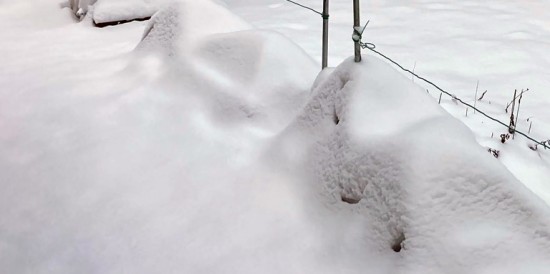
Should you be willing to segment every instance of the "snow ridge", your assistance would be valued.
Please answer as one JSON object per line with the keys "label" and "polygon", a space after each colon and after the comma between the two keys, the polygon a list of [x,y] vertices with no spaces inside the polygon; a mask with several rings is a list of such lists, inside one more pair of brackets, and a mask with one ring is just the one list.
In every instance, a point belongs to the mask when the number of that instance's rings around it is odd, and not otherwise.
{"label": "snow ridge", "polygon": [[[319,185],[319,193],[339,211],[352,211],[368,220],[365,235],[374,249],[383,254],[392,253],[392,249],[400,251],[394,267],[397,273],[516,273],[520,270],[529,269],[529,273],[544,273],[550,265],[550,227],[546,217],[550,212],[547,206],[513,177],[501,164],[476,143],[472,133],[462,124],[443,111],[423,90],[381,61],[367,55],[360,65],[347,60],[314,88],[312,98],[296,121],[282,135],[281,139],[302,137],[311,140],[308,156],[304,162]],[[341,202],[352,203],[345,207]],[[508,258],[513,252],[514,260]]]}

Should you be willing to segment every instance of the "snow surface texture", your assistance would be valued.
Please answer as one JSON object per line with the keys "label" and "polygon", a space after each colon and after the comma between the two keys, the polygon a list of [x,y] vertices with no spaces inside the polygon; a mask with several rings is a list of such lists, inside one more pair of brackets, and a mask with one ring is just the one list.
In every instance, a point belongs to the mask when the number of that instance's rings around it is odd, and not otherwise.
{"label": "snow surface texture", "polygon": [[[248,118],[252,121],[261,120],[263,124],[280,128],[284,127],[304,101],[307,95],[304,91],[311,84],[312,75],[308,72],[315,71],[316,65],[300,48],[293,46],[289,48],[287,39],[277,33],[266,31],[249,30],[250,26],[219,5],[209,1],[183,1],[174,4],[161,11],[153,18],[146,28],[143,39],[136,49],[136,53],[146,55],[155,54],[170,58],[170,62],[176,62],[176,66],[187,66],[190,74],[188,82],[198,82],[209,87],[203,92],[208,93],[215,89],[217,94],[214,101],[220,108],[228,110],[220,113],[222,119],[228,122],[234,118],[238,121],[243,118]],[[197,15],[196,10],[205,11]],[[214,16],[217,20],[209,23]],[[292,65],[298,61],[300,66]],[[282,46],[285,51],[279,51]]]}
{"label": "snow surface texture", "polygon": [[127,21],[138,19],[148,18],[155,14],[158,10],[171,1],[172,0],[98,0],[94,7],[93,18],[94,22],[98,24],[110,22]]}
{"label": "snow surface texture", "polygon": [[[165,9],[165,7],[174,3],[183,2],[191,2],[186,0],[97,0],[98,1],[93,7],[93,19],[96,24],[131,21],[132,20],[149,18],[155,14],[159,10]],[[196,15],[200,15],[205,19],[209,19],[208,14],[211,8],[218,9],[215,7],[221,4],[225,5],[225,2],[215,1],[194,1],[206,8],[200,10],[204,13],[193,13]],[[88,0],[90,5],[96,2],[92,0]],[[220,20],[214,20],[214,22],[223,22]],[[87,7],[87,4],[80,4],[86,7]],[[81,0],[81,2],[86,3],[85,0]],[[211,24],[204,24],[207,26]],[[187,14],[192,14],[188,12]]]}
{"label": "snow surface texture", "polygon": [[[483,100],[477,102],[477,107],[504,122],[509,121],[509,115],[504,110],[507,103],[511,101],[514,89],[530,88],[530,92],[523,97],[517,129],[528,132],[532,122],[531,135],[538,140],[550,139],[550,78],[548,72],[550,61],[549,47],[550,43],[550,18],[546,11],[550,10],[550,1],[534,1],[462,0],[375,1],[361,0],[361,17],[363,24],[367,19],[371,21],[364,35],[364,42],[374,42],[379,50],[388,55],[406,67],[426,77],[469,103],[474,104],[476,84],[479,79],[478,99],[483,91],[488,91]],[[519,136],[501,145],[499,136],[508,130],[469,109],[467,117],[464,106],[443,95],[442,106],[450,113],[463,122],[475,133],[477,141],[485,147],[500,150],[499,160],[521,181],[550,204],[550,150],[539,149],[535,151],[528,149],[531,142]],[[241,16],[258,28],[281,32],[303,48],[320,64],[321,52],[321,18],[310,11],[280,0],[224,0],[232,11]],[[352,0],[330,0],[329,65],[335,66],[354,52],[351,44]],[[301,0],[301,3],[322,11],[322,0]],[[440,93],[425,84],[434,101],[438,101]],[[423,85],[418,79],[410,79],[416,83]],[[368,56],[373,53],[364,51]]]}
{"label": "snow surface texture", "polygon": [[[52,3],[21,0],[0,3],[0,23],[5,31],[0,46],[3,52],[0,79],[0,273],[443,273],[544,273],[549,267],[548,208],[516,181],[506,170],[477,144],[467,129],[440,109],[421,89],[375,58],[366,55],[364,64],[356,65],[347,61],[332,73],[323,71],[309,94],[318,66],[298,47],[280,34],[252,29],[228,11],[205,0],[182,2],[176,12],[164,11],[148,24],[140,22],[104,29],[92,28],[90,20],[75,25],[68,10],[60,10]],[[404,248],[398,254],[391,249],[401,241]],[[186,16],[207,11],[213,17]],[[342,197],[358,204],[349,205],[340,201]]]}
{"label": "snow surface texture", "polygon": [[[217,33],[224,33],[250,29],[252,27],[235,15],[216,3],[209,1],[201,1],[180,0],[171,3],[162,10],[150,21],[145,31],[143,39],[138,48],[150,48],[158,50],[162,49],[172,55],[176,53],[183,54],[191,52],[190,48],[196,45],[199,39],[207,39],[205,36]],[[197,10],[201,11],[199,14]]]}
{"label": "snow surface texture", "polygon": [[[312,163],[308,170],[317,175],[316,182],[324,188],[322,194],[341,211],[350,210],[365,218],[365,235],[359,243],[370,247],[379,256],[392,256],[390,246],[400,243],[402,250],[394,260],[392,269],[376,270],[366,273],[546,273],[550,264],[550,228],[548,220],[549,209],[519,182],[495,159],[476,143],[475,138],[466,127],[443,111],[422,89],[380,60],[369,55],[359,66],[350,59],[329,75],[320,79],[305,110],[281,137],[281,147],[290,146],[297,140],[314,140],[310,153],[297,157],[290,151],[288,160],[299,159],[305,163]],[[350,201],[355,205],[340,206],[341,200]]]}

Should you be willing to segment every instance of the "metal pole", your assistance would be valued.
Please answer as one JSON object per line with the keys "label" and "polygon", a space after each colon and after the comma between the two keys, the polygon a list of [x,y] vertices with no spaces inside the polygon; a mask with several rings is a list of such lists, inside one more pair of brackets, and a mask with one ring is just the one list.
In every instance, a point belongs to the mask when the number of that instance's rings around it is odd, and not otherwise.
{"label": "metal pole", "polygon": [[329,0],[324,0],[323,5],[323,15],[322,13],[323,21],[323,39],[322,44],[323,42],[322,49],[322,69],[326,68],[327,67],[328,59],[328,33],[329,13]]}
{"label": "metal pole", "polygon": [[[354,23],[354,30],[357,29],[361,28],[360,19],[360,11],[359,0],[353,0]],[[361,62],[361,49],[359,40],[354,42],[355,50],[355,62]]]}

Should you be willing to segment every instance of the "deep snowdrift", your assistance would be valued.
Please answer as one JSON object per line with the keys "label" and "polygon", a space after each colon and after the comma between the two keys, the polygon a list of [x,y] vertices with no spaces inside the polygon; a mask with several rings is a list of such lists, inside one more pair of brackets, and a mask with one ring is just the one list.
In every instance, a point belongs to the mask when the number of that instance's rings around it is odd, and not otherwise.
{"label": "deep snowdrift", "polygon": [[[437,105],[426,92],[386,64],[371,56],[366,56],[360,65],[348,60],[329,76],[320,79],[313,91],[313,97],[303,112],[280,138],[280,151],[290,151],[284,160],[301,159],[291,165],[305,163],[321,189],[320,193],[330,203],[337,204],[344,200],[355,205],[335,207],[343,211],[350,210],[365,219],[364,244],[387,256],[399,244],[403,248],[394,262],[395,269],[389,273],[545,273],[550,265],[550,229],[547,217],[550,213],[546,205],[512,176],[494,157],[476,143],[474,136],[463,124],[453,118]],[[310,151],[298,157],[292,151],[305,148],[303,140],[311,140]],[[302,140],[301,146],[296,146],[296,140]],[[387,273],[373,270],[368,273]]]}
{"label": "deep snowdrift", "polygon": [[[193,86],[194,92],[207,96],[204,102],[216,110],[211,113],[223,123],[235,123],[252,122],[258,127],[273,133],[286,126],[305,101],[309,93],[303,91],[308,89],[317,66],[302,50],[280,34],[267,31],[251,30],[249,25],[222,7],[212,2],[180,1],[159,12],[149,23],[145,30],[143,39],[136,49],[136,56],[152,56],[163,59],[168,67],[173,67],[179,78],[185,79],[185,86]],[[197,14],[198,9],[206,12]],[[217,18],[213,23],[210,18]]]}
{"label": "deep snowdrift", "polygon": [[[55,27],[13,25],[13,32],[0,45],[7,50],[5,68],[0,70],[0,148],[0,271],[8,273],[489,273],[543,273],[549,267],[548,208],[519,184],[495,159],[476,144],[470,132],[431,101],[422,90],[377,59],[367,56],[360,66],[347,61],[332,73],[320,77],[311,94],[309,89],[318,66],[299,48],[280,34],[254,30],[220,6],[203,1],[186,1],[159,14],[151,21],[138,48],[128,40],[138,42],[142,24],[100,30],[69,21],[55,21]],[[10,21],[39,17],[31,11],[18,18],[11,14]],[[42,16],[62,17],[67,14],[53,11]],[[397,254],[391,247],[402,244],[404,248]],[[350,205],[341,201],[342,197],[359,203]],[[203,11],[209,13],[209,18],[199,16]]]}

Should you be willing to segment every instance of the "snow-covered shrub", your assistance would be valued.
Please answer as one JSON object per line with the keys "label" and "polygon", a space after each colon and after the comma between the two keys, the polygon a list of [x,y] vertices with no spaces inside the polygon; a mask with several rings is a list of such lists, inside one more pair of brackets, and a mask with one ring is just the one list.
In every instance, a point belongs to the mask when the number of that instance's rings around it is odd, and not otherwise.
{"label": "snow-covered shrub", "polygon": [[488,148],[488,152],[492,154],[495,158],[499,158],[500,154],[500,151],[492,148]]}

